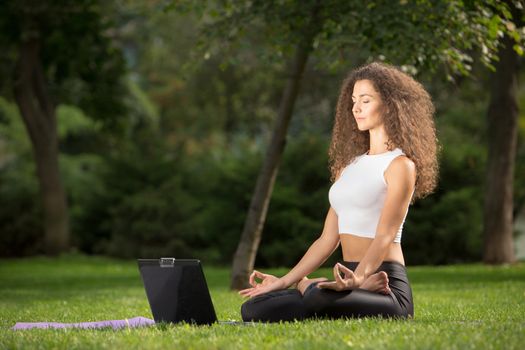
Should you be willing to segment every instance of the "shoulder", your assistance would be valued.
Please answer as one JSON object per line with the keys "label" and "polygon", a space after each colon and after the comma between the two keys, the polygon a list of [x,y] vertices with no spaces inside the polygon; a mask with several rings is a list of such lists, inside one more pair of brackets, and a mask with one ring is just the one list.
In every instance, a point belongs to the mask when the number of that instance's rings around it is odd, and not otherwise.
{"label": "shoulder", "polygon": [[416,167],[414,162],[409,158],[404,155],[400,155],[393,159],[387,168],[384,174],[385,180],[387,183],[401,183],[405,184],[410,185],[415,183],[416,175]]}

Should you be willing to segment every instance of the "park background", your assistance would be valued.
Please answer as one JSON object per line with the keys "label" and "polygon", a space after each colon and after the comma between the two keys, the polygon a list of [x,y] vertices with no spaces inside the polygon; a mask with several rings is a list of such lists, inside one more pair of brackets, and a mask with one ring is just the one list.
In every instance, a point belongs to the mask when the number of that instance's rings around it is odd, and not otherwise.
{"label": "park background", "polygon": [[[51,13],[43,20],[51,37],[40,53],[51,100],[55,103],[60,175],[67,201],[69,222],[67,248],[57,238],[46,251],[44,219],[33,150],[13,92],[17,49],[13,43],[4,50],[0,107],[0,255],[7,258],[43,254],[53,249],[126,258],[165,256],[194,257],[211,264],[230,265],[239,241],[254,189],[273,132],[292,49],[274,44],[256,24],[237,42],[226,46],[228,39],[202,36],[203,9],[157,1],[118,1],[101,4],[87,0],[74,25]],[[393,62],[414,73],[428,89],[436,104],[436,126],[441,148],[439,183],[434,194],[412,205],[404,229],[403,245],[408,265],[481,261],[483,257],[483,216],[498,213],[484,213],[483,204],[486,193],[486,169],[489,150],[488,109],[491,98],[491,70],[480,62],[479,53],[471,48],[470,76],[453,75],[445,64],[418,68],[399,60],[406,54],[393,51]],[[327,153],[340,84],[350,70],[371,60],[387,59],[358,47],[341,49],[334,57],[327,46],[313,52],[306,66],[286,137],[286,145],[271,197],[256,266],[291,266],[321,232],[328,205],[329,174]],[[525,89],[520,84],[515,99],[519,106],[512,214],[514,240],[519,240],[525,218],[525,122]],[[23,29],[20,19],[5,19],[4,45]],[[40,11],[57,11],[50,5]],[[65,36],[63,30],[80,31]],[[525,258],[523,246],[517,257]]]}
{"label": "park background", "polygon": [[[291,104],[290,118],[284,133],[282,158],[275,163],[276,181],[268,186],[268,213],[259,218],[263,223],[253,265],[260,268],[292,267],[322,230],[328,206],[330,179],[327,156],[339,87],[351,69],[374,60],[396,64],[423,83],[434,99],[436,128],[440,144],[439,181],[435,193],[411,206],[404,228],[403,245],[407,266],[485,263],[500,265],[525,260],[525,90],[522,81],[523,5],[521,1],[376,1],[372,2],[312,1],[76,1],[57,1],[3,1],[0,6],[0,255],[3,266],[54,263],[60,266],[76,255],[100,265],[100,256],[122,259],[117,265],[139,258],[198,258],[207,266],[229,271],[247,224],[247,215],[278,124],[295,78],[297,97]],[[486,236],[506,243],[505,254],[490,254]],[[24,99],[33,105],[33,117],[23,117]],[[501,178],[489,172],[493,164],[504,165]],[[301,53],[306,54],[303,70],[296,66]],[[523,282],[522,269],[511,277]],[[324,266],[341,258],[336,253]],[[53,176],[54,153],[58,171]],[[25,81],[24,66],[31,78]]]}

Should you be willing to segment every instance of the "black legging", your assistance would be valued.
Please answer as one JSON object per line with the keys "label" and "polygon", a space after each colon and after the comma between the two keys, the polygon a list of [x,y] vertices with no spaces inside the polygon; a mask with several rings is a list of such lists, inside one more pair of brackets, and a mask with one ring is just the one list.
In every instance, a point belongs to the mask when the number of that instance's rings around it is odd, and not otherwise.
{"label": "black legging", "polygon": [[[361,289],[357,289],[346,291],[337,291],[318,288],[314,282],[306,290],[303,297],[297,289],[287,289],[271,292],[251,298],[242,305],[241,310],[243,321],[279,322],[284,321],[300,320],[310,317],[320,317],[337,318],[375,316],[405,318],[414,316],[413,304],[411,288],[407,276],[405,266],[395,262],[383,262],[376,272],[385,271],[388,276],[391,293],[385,295]],[[341,262],[354,272],[358,264],[356,262]]]}

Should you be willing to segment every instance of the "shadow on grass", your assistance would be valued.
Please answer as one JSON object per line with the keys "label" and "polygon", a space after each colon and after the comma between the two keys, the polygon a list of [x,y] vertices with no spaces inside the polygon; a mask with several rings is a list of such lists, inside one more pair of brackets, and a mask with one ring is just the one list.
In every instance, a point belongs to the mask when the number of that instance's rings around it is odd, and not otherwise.
{"label": "shadow on grass", "polygon": [[[26,259],[7,259],[0,261],[0,296],[3,302],[30,302],[36,300],[69,300],[85,296],[104,295],[131,295],[144,296],[143,286],[138,267],[135,261],[126,261],[100,257],[90,257],[82,256],[76,257],[67,256],[58,258],[39,257]],[[228,290],[229,272],[226,268],[203,267],[210,289],[216,290]]]}
{"label": "shadow on grass", "polygon": [[17,280],[16,282],[3,284],[0,288],[0,294],[4,302],[26,302],[34,301],[36,297],[39,301],[48,300],[68,300],[88,295],[93,296],[100,294],[110,294],[127,295],[142,291],[142,283],[139,276],[103,276],[95,277],[91,276],[87,277],[81,276],[69,276],[65,277],[29,278],[25,280]]}

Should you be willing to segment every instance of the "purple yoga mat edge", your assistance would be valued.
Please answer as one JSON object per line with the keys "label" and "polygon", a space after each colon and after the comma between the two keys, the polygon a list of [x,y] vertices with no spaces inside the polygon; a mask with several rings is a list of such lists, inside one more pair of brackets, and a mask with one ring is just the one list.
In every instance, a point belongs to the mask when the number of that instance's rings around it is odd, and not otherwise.
{"label": "purple yoga mat edge", "polygon": [[130,328],[134,328],[148,326],[155,324],[154,320],[140,316],[128,319],[118,320],[109,320],[89,322],[71,323],[45,322],[18,322],[10,329],[14,330],[39,329],[56,329],[73,328],[88,329],[111,328],[115,329]]}

